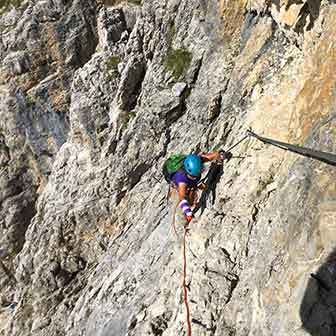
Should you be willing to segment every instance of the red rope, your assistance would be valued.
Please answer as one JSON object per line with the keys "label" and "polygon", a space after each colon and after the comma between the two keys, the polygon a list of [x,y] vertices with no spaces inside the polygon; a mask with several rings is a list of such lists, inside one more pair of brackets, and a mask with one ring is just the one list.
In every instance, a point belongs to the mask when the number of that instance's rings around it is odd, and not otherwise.
{"label": "red rope", "polygon": [[183,263],[184,261],[183,268],[183,281],[184,297],[184,301],[186,309],[187,321],[188,330],[187,333],[188,336],[191,336],[191,328],[190,315],[190,311],[188,301],[187,293],[186,276],[186,267],[187,269],[186,260],[186,238],[187,230],[186,226],[184,231],[183,254]]}
{"label": "red rope", "polygon": [[[188,230],[186,225],[184,228],[183,249],[183,283],[184,297],[184,301],[186,309],[187,321],[187,328],[188,326],[187,332],[187,336],[191,336],[191,330],[190,311],[188,301],[187,291],[186,278],[186,267],[187,269],[186,260],[186,238],[187,232]],[[175,220],[176,211],[178,206],[178,202],[174,208],[172,223],[171,223],[173,227],[176,237],[178,237],[178,234],[176,229]]]}

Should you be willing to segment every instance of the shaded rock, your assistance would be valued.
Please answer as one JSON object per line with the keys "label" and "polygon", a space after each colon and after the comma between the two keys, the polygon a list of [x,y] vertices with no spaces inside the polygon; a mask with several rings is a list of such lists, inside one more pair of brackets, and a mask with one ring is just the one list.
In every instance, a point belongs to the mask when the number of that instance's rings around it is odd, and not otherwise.
{"label": "shaded rock", "polygon": [[221,109],[221,102],[222,98],[221,93],[219,93],[211,99],[209,103],[208,109],[208,113],[207,117],[209,121],[211,121],[218,117]]}

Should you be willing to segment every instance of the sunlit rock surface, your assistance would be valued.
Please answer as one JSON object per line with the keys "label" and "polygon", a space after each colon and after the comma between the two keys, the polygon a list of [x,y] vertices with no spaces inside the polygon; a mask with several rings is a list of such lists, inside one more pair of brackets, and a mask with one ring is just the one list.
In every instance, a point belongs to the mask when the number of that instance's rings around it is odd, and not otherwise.
{"label": "sunlit rock surface", "polygon": [[[182,285],[182,224],[176,221],[177,237],[172,226],[172,204],[166,200],[168,188],[161,174],[162,164],[169,154],[176,152],[207,151],[229,147],[244,136],[249,126],[260,135],[329,152],[336,153],[336,75],[336,5],[334,1],[246,0],[200,0],[86,1],[5,1],[0,20],[0,257],[0,336],[82,335],[99,336],[186,335],[187,327]],[[234,158],[224,164],[224,171],[205,211],[197,214],[187,238],[187,283],[193,335],[221,336],[274,335],[331,335],[335,332],[336,286],[336,194],[335,167],[269,146],[250,138],[233,150]]]}

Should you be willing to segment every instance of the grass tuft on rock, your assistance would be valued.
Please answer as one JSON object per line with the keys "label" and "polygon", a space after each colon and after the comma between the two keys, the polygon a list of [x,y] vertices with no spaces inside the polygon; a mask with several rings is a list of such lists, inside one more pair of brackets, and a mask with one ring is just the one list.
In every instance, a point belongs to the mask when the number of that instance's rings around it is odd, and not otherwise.
{"label": "grass tuft on rock", "polygon": [[142,0],[127,0],[129,1],[123,0],[103,0],[104,5],[108,7],[113,6],[115,6],[124,3],[131,3],[136,5],[140,5],[142,4]]}
{"label": "grass tuft on rock", "polygon": [[128,125],[131,120],[135,118],[136,114],[134,111],[129,111],[131,112],[128,112],[124,115],[123,120],[123,128],[127,128]]}
{"label": "grass tuft on rock", "polygon": [[118,69],[118,65],[121,61],[121,58],[118,56],[112,56],[106,60],[106,65],[108,78],[111,80],[117,78],[119,75]]}
{"label": "grass tuft on rock", "polygon": [[171,71],[175,79],[178,80],[181,76],[185,74],[190,65],[192,57],[192,55],[188,50],[184,49],[180,48],[182,49],[171,49],[168,54],[165,62],[165,66],[168,71]]}
{"label": "grass tuft on rock", "polygon": [[118,56],[111,56],[106,62],[106,64],[108,71],[118,71],[118,65],[121,61],[121,58]]}
{"label": "grass tuft on rock", "polygon": [[4,13],[8,10],[9,10],[11,6],[18,8],[21,4],[24,1],[22,0],[0,0],[0,15]]}

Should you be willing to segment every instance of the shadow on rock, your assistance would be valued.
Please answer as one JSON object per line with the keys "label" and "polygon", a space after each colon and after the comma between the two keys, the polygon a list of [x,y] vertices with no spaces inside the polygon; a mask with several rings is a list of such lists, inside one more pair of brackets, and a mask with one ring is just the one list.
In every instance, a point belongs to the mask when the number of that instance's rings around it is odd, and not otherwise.
{"label": "shadow on rock", "polygon": [[316,273],[312,274],[307,286],[300,308],[300,315],[302,323],[302,327],[313,336],[336,336],[336,248],[328,257],[326,262],[320,267]]}
{"label": "shadow on rock", "polygon": [[[321,4],[321,0],[307,0],[302,7],[299,14],[299,18],[294,28],[296,32],[301,34],[305,31],[304,30],[310,31],[314,26],[315,21],[318,19],[320,12]],[[293,1],[289,1],[286,7],[288,8],[289,7],[291,3],[302,3],[302,1],[292,0]]]}
{"label": "shadow on rock", "polygon": [[199,201],[197,205],[193,211],[194,215],[198,210],[201,210],[201,216],[206,208],[208,201],[210,195],[212,199],[212,206],[215,202],[216,198],[216,191],[217,185],[220,179],[223,174],[223,164],[214,162],[211,165],[208,173],[204,180],[204,184],[205,183],[207,187],[206,188],[202,193]]}

